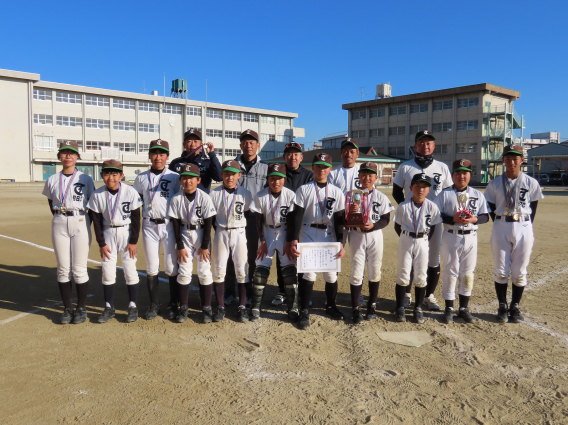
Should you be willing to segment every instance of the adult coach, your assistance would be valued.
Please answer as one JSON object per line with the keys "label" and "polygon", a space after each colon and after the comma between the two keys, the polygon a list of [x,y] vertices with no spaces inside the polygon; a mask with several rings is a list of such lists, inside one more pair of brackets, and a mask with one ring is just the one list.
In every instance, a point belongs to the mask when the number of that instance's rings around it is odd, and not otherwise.
{"label": "adult coach", "polygon": [[521,166],[523,162],[523,147],[516,145],[505,146],[503,153],[503,162],[505,166],[505,173],[491,181],[486,188],[485,197],[492,212],[490,214],[494,222],[492,235],[490,240],[492,249],[495,269],[495,287],[499,305],[497,317],[498,322],[503,323],[507,321],[507,289],[509,277],[512,281],[512,293],[511,304],[509,309],[510,321],[514,323],[522,322],[524,318],[520,313],[519,305],[527,282],[527,270],[534,241],[534,237],[532,225],[535,218],[538,201],[544,198],[539,183],[533,178],[521,172]]}
{"label": "adult coach", "polygon": [[[183,165],[190,163],[199,166],[201,181],[198,186],[198,188],[209,194],[212,180],[219,182],[221,181],[221,166],[214,150],[214,145],[211,143],[202,143],[202,133],[198,130],[194,128],[190,128],[184,135],[183,143],[184,151],[181,157],[174,159],[170,164],[169,169],[179,174],[181,172]],[[205,156],[204,146],[207,152]]]}
{"label": "adult coach", "polygon": [[[415,146],[416,154],[414,158],[400,165],[393,181],[393,197],[398,204],[411,198],[413,194],[410,187],[413,176],[423,172],[432,178],[432,186],[426,198],[433,201],[442,190],[453,185],[451,174],[447,165],[432,158],[435,147],[435,138],[431,131],[423,130],[415,134]],[[433,311],[439,311],[440,308],[434,295],[435,290],[439,281],[440,271],[440,248],[443,226],[436,226],[434,232],[429,241],[429,259],[427,273],[427,284],[424,305]],[[404,306],[408,307],[411,301],[410,285],[408,285]]]}

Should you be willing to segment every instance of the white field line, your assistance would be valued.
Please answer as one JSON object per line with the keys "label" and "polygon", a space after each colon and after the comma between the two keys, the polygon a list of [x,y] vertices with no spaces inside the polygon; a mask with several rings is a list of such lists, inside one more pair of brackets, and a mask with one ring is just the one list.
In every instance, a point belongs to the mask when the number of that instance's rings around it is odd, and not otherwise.
{"label": "white field line", "polygon": [[[46,306],[34,309],[27,312],[24,312],[9,318],[8,319],[0,320],[0,325],[3,325],[18,319],[26,316],[30,314],[33,314],[45,309],[58,306],[62,304],[62,302],[57,302]],[[91,297],[94,295],[90,294],[86,297]],[[73,302],[77,301],[73,298]]]}

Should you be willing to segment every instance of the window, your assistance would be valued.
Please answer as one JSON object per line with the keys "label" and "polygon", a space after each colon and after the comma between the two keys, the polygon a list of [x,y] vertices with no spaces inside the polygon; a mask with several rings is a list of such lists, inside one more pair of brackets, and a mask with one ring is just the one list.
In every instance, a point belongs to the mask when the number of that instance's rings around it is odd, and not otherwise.
{"label": "window", "polygon": [[261,143],[264,143],[270,141],[276,141],[276,136],[273,134],[261,134]]}
{"label": "window", "polygon": [[34,138],[34,150],[43,151],[56,151],[56,147],[54,142],[54,138],[51,136],[45,136],[35,135]]}
{"label": "window", "polygon": [[384,136],[384,128],[379,128],[375,129],[370,129],[370,137],[379,137]]}
{"label": "window", "polygon": [[139,153],[149,152],[149,144],[139,144]]}
{"label": "window", "polygon": [[93,106],[104,107],[108,107],[109,105],[109,98],[104,97],[92,96],[86,96],[86,105]]}
{"label": "window", "polygon": [[475,143],[469,143],[471,144],[463,143],[460,143],[456,144],[456,153],[476,153],[477,151],[477,144]]}
{"label": "window", "polygon": [[182,114],[181,111],[182,107],[177,105],[166,105],[168,104],[164,105],[163,104],[162,111],[165,114],[177,115],[181,115]]}
{"label": "window", "polygon": [[209,137],[214,137],[221,138],[222,136],[222,130],[207,129],[206,132],[206,136]]}
{"label": "window", "polygon": [[414,135],[419,132],[425,130],[427,130],[427,124],[420,124],[416,125],[411,125],[409,128],[409,133],[410,135]]}
{"label": "window", "polygon": [[351,137],[356,140],[365,138],[366,134],[366,130],[352,130],[352,134]]}
{"label": "window", "polygon": [[59,146],[62,142],[67,141],[72,141],[76,143],[77,143],[78,147],[80,151],[83,151],[83,141],[81,140],[77,140],[61,139],[57,139],[57,146]]}
{"label": "window", "polygon": [[399,156],[404,157],[405,153],[405,147],[403,146],[399,146],[395,147],[389,147],[388,150],[388,155],[393,156]]}
{"label": "window", "polygon": [[237,149],[225,149],[224,152],[225,156],[228,157],[232,157],[232,158],[236,157],[241,154],[241,151]]}
{"label": "window", "polygon": [[476,165],[472,165],[471,168],[473,176],[474,175],[478,174],[477,173],[477,169]]}
{"label": "window", "polygon": [[366,111],[353,111],[352,114],[352,120],[366,119]]}
{"label": "window", "polygon": [[428,103],[421,103],[423,104],[410,105],[410,114],[427,112],[428,110]]}
{"label": "window", "polygon": [[269,116],[263,116],[265,115],[261,116],[261,123],[266,124],[275,124],[275,117]]}
{"label": "window", "polygon": [[71,117],[57,116],[56,119],[56,125],[59,126],[80,127],[82,127],[82,118],[75,117]]}
{"label": "window", "polygon": [[385,115],[385,108],[381,108],[379,109],[371,109],[370,112],[370,118],[384,117]]}
{"label": "window", "polygon": [[93,119],[87,118],[85,127],[87,128],[104,129],[109,129],[110,127],[110,122],[109,120],[97,119]]}
{"label": "window", "polygon": [[139,102],[139,111],[154,112],[159,112],[159,107],[157,103],[149,102]]}
{"label": "window", "polygon": [[130,100],[118,99],[113,99],[113,108],[120,109],[125,109],[134,110],[135,108],[135,102]]}
{"label": "window", "polygon": [[113,128],[114,130],[125,131],[135,131],[136,126],[134,122],[114,121],[113,124]]}
{"label": "window", "polygon": [[292,140],[291,136],[287,135],[277,135],[276,137],[276,141],[286,143],[290,143]]}
{"label": "window", "polygon": [[33,95],[33,99],[45,101],[51,101],[52,99],[52,92],[49,90],[44,90],[34,89]]}
{"label": "window", "polygon": [[441,101],[433,102],[433,111],[445,110],[449,110],[453,108],[453,101],[451,100],[444,100],[446,101]]}
{"label": "window", "polygon": [[153,124],[139,123],[139,132],[145,132],[154,133],[158,133],[159,131],[159,125],[157,124]]}
{"label": "window", "polygon": [[82,95],[73,93],[57,92],[56,95],[56,101],[59,102],[67,103],[80,104],[82,101]]}
{"label": "window", "polygon": [[192,128],[200,132],[202,131],[201,128],[194,127],[188,126],[186,129],[186,131],[190,130]]}
{"label": "window", "polygon": [[34,116],[34,124],[45,125],[53,125],[52,115],[36,114]]}
{"label": "window", "polygon": [[472,121],[458,121],[457,124],[457,129],[458,131],[469,130],[474,130],[478,129],[478,120],[474,120]]}
{"label": "window", "polygon": [[277,120],[278,125],[281,126],[291,127],[291,119],[289,118],[280,118],[280,116]]}
{"label": "window", "polygon": [[389,110],[389,114],[390,116],[397,115],[405,115],[406,113],[406,106],[399,106],[397,107],[390,107]]}
{"label": "window", "polygon": [[135,153],[135,143],[124,143],[120,142],[118,143],[114,143],[114,147],[117,148],[119,148],[121,152]]}
{"label": "window", "polygon": [[479,97],[475,97],[473,98],[458,99],[458,108],[462,108],[475,107],[479,106]]}
{"label": "window", "polygon": [[234,131],[226,130],[225,133],[225,138],[234,139],[239,139],[240,135],[240,132],[238,131]]}
{"label": "window", "polygon": [[222,112],[221,110],[211,109],[207,109],[207,113],[206,114],[207,118],[222,119]]}
{"label": "window", "polygon": [[449,152],[449,145],[442,145],[438,144],[435,146],[434,153],[435,154],[448,154]]}
{"label": "window", "polygon": [[227,120],[231,120],[240,121],[241,119],[241,113],[235,112],[230,112],[226,111],[225,114],[225,119]]}
{"label": "window", "polygon": [[401,126],[397,127],[390,127],[389,130],[389,136],[401,135],[405,135],[405,128],[404,126]]}
{"label": "window", "polygon": [[266,160],[266,159],[270,159],[275,157],[275,151],[261,151],[260,153],[261,159]]}
{"label": "window", "polygon": [[92,141],[86,141],[86,151],[100,150],[102,148],[106,147],[110,147],[110,142]]}
{"label": "window", "polygon": [[243,120],[246,122],[258,122],[258,115],[254,114],[249,114],[245,113],[243,117]]}
{"label": "window", "polygon": [[194,107],[191,106],[187,107],[187,115],[192,116],[197,116],[201,117],[202,115],[202,111],[200,107]]}
{"label": "window", "polygon": [[434,123],[432,126],[432,132],[448,132],[452,131],[452,123],[450,122],[446,122],[448,123]]}

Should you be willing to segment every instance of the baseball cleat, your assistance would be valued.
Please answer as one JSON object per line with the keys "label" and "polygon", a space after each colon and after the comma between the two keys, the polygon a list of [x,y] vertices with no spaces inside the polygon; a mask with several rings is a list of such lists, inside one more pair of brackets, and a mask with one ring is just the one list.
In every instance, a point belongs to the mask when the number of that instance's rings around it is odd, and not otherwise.
{"label": "baseball cleat", "polygon": [[466,323],[472,323],[476,321],[476,318],[470,313],[468,308],[460,308],[459,312],[458,313],[458,317],[463,319]]}
{"label": "baseball cleat", "polygon": [[507,311],[508,313],[507,304],[505,303],[500,303],[499,306],[497,316],[496,318],[497,322],[502,323],[506,323],[508,318],[507,317]]}
{"label": "baseball cleat", "polygon": [[299,329],[304,330],[310,327],[309,312],[306,308],[305,310],[301,310],[299,316]]}
{"label": "baseball cleat", "polygon": [[367,304],[364,298],[364,295],[362,294],[361,293],[359,297],[360,307],[363,308],[367,307]]}
{"label": "baseball cleat", "polygon": [[210,323],[213,321],[213,317],[212,310],[211,306],[206,306],[205,308],[204,306],[202,310],[203,314],[203,323]]}
{"label": "baseball cleat", "polygon": [[172,320],[176,318],[177,317],[179,313],[178,308],[178,306],[179,305],[171,303],[173,304],[169,304],[167,308],[167,315],[168,319]]}
{"label": "baseball cleat", "polygon": [[299,314],[298,310],[292,310],[287,313],[290,320],[294,322],[298,320],[299,318]]}
{"label": "baseball cleat", "polygon": [[364,322],[364,319],[359,308],[356,309],[352,311],[352,320],[354,324],[359,324]]}
{"label": "baseball cleat", "polygon": [[104,311],[98,319],[98,323],[105,323],[109,321],[110,319],[115,317],[115,308],[105,307]]}
{"label": "baseball cleat", "polygon": [[72,308],[65,308],[59,320],[60,324],[70,324],[73,319],[74,313]]}
{"label": "baseball cleat", "polygon": [[238,309],[237,313],[238,321],[242,323],[248,322],[249,320],[247,309],[245,306],[239,306]]}
{"label": "baseball cleat", "polygon": [[510,306],[509,312],[510,318],[510,322],[515,323],[519,323],[524,322],[524,318],[520,313],[519,304],[515,303]]}
{"label": "baseball cleat", "polygon": [[250,321],[255,322],[259,320],[260,318],[260,310],[255,308],[250,310]]}
{"label": "baseball cleat", "polygon": [[145,314],[145,319],[148,320],[152,320],[156,318],[160,308],[159,305],[155,304],[151,304]]}
{"label": "baseball cleat", "polygon": [[406,293],[405,296],[403,305],[405,309],[409,308],[410,305],[412,301],[412,297],[410,293]]}
{"label": "baseball cleat", "polygon": [[435,294],[430,294],[429,296],[424,299],[423,305],[431,311],[439,311],[440,309],[440,305],[439,307],[438,302],[434,295]]}
{"label": "baseball cleat", "polygon": [[326,313],[331,316],[332,319],[337,320],[343,320],[344,316],[342,312],[338,309],[336,305],[331,305],[333,306],[327,306],[326,309]]}
{"label": "baseball cleat", "polygon": [[178,310],[178,314],[176,318],[176,322],[179,323],[183,323],[187,320],[188,316],[188,307],[186,306],[180,306],[182,307]]}
{"label": "baseball cleat", "polygon": [[225,308],[220,306],[218,306],[214,316],[213,317],[213,321],[216,322],[221,322],[225,316]]}
{"label": "baseball cleat", "polygon": [[371,304],[371,305],[367,307],[366,320],[372,320],[376,318],[376,306],[375,304]]}
{"label": "baseball cleat", "polygon": [[398,307],[396,313],[396,318],[397,322],[406,322],[405,311],[405,307]]}
{"label": "baseball cleat", "polygon": [[414,317],[417,323],[422,324],[424,323],[424,317],[422,308],[418,307],[414,309]]}
{"label": "baseball cleat", "polygon": [[136,321],[138,317],[138,311],[137,307],[129,307],[126,321],[127,323],[131,323]]}
{"label": "baseball cleat", "polygon": [[87,317],[87,313],[85,308],[83,307],[77,307],[77,308],[74,314],[72,321],[73,324],[80,324],[85,322]]}
{"label": "baseball cleat", "polygon": [[279,306],[283,304],[286,300],[286,296],[285,293],[279,292],[278,293],[272,301],[271,304],[274,306]]}
{"label": "baseball cleat", "polygon": [[448,324],[450,324],[454,322],[454,317],[453,319],[454,314],[454,310],[453,307],[446,307],[444,311],[444,314],[442,319],[443,323]]}

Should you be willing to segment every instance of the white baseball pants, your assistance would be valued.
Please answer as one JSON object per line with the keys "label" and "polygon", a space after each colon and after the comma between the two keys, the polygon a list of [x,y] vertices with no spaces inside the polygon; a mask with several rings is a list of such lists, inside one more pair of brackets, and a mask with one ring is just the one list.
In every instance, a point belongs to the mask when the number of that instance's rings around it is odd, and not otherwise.
{"label": "white baseball pants", "polygon": [[132,259],[127,249],[128,242],[130,237],[130,230],[128,225],[120,227],[107,227],[103,230],[105,241],[111,251],[110,255],[110,259],[102,258],[102,281],[103,285],[111,285],[116,283],[116,270],[118,255],[120,253],[125,280],[127,285],[131,285],[139,283],[139,277],[136,268],[136,258]]}
{"label": "white baseball pants", "polygon": [[142,228],[143,242],[146,259],[146,271],[149,276],[156,276],[159,272],[160,260],[159,256],[160,244],[162,245],[164,258],[164,267],[166,275],[171,276],[175,276],[178,272],[177,255],[177,251],[174,232],[172,223],[168,220],[163,224],[156,224],[152,222],[147,218],[144,218]]}
{"label": "white baseball pants", "polygon": [[189,256],[184,263],[179,263],[179,273],[177,278],[177,282],[182,285],[189,285],[191,281],[193,272],[193,260],[195,259],[197,263],[197,273],[200,285],[210,285],[213,283],[213,279],[211,269],[211,261],[200,261],[200,256],[197,252],[201,246],[203,233],[203,229],[191,230],[189,237],[187,234],[187,229],[183,230],[182,239],[184,244],[184,248],[188,251]]}
{"label": "white baseball pants", "polygon": [[351,285],[359,286],[362,285],[364,274],[365,262],[367,265],[368,277],[369,281],[374,282],[380,281],[381,277],[381,272],[383,253],[383,237],[382,230],[376,230],[371,232],[365,233],[355,230],[348,231],[348,238],[350,249],[350,265],[351,269],[350,282]]}
{"label": "white baseball pants", "polygon": [[213,243],[213,251],[214,267],[213,278],[214,282],[222,282],[225,278],[228,260],[230,254],[233,261],[235,268],[236,279],[238,283],[247,283],[249,279],[247,271],[247,241],[245,227],[233,229],[226,229],[217,225]]}
{"label": "white baseball pants", "polygon": [[443,225],[444,224],[440,223],[435,226],[433,234],[429,241],[429,254],[428,267],[436,267],[440,266],[440,252],[441,242],[443,230]]}
{"label": "white baseball pants", "polygon": [[443,264],[443,285],[442,298],[445,300],[456,300],[455,291],[456,285],[459,281],[458,294],[465,296],[471,296],[474,282],[474,275],[477,259],[477,232],[464,235],[457,234],[444,231],[440,251]]}
{"label": "white baseball pants", "polygon": [[[272,267],[273,258],[276,251],[278,252],[280,259],[280,263],[282,267],[296,264],[295,260],[290,260],[284,253],[284,249],[286,236],[286,232],[283,226],[275,229],[265,226],[264,230],[265,238],[268,248],[268,254],[261,260],[256,259],[256,266],[262,266],[268,268]],[[259,241],[259,247],[260,245],[260,239]]]}
{"label": "white baseball pants", "polygon": [[[302,227],[299,238],[299,242],[309,243],[312,242],[337,242],[332,228],[328,226],[327,229],[320,229],[312,227],[303,224]],[[325,282],[332,283],[337,281],[337,272],[324,272],[322,274]],[[303,274],[303,279],[312,282],[316,281],[317,274],[314,272],[308,272]]]}
{"label": "white baseball pants", "polygon": [[492,235],[490,241],[492,249],[495,269],[495,281],[502,284],[507,284],[510,276],[514,285],[519,286],[526,286],[527,282],[527,269],[530,259],[534,242],[534,238],[532,224],[530,220],[522,222],[506,222],[503,215],[500,220],[496,219],[493,225]]}
{"label": "white baseball pants", "polygon": [[408,235],[403,231],[400,236],[399,240],[398,251],[397,284],[401,286],[408,286],[410,283],[410,274],[413,269],[413,284],[417,287],[426,287],[427,283],[426,279],[427,275],[429,248],[427,236],[420,238],[414,238]]}
{"label": "white baseball pants", "polygon": [[57,266],[57,278],[58,282],[69,282],[73,278],[76,284],[82,284],[89,280],[87,269],[87,262],[91,241],[90,220],[88,215],[67,216],[56,213],[53,217],[52,222],[52,242],[56,258]]}

